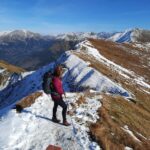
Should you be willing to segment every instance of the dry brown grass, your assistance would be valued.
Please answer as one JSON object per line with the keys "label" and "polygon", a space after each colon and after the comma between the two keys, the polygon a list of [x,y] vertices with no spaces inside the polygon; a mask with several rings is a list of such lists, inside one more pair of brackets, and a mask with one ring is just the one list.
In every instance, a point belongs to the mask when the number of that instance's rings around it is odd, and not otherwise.
{"label": "dry brown grass", "polygon": [[[148,63],[148,59],[150,55],[150,52],[142,51],[138,48],[133,47],[131,44],[119,44],[114,42],[108,41],[103,40],[89,39],[92,44],[103,56],[119,65],[123,66],[123,67],[133,71],[137,74],[145,78],[149,84],[150,82],[150,73]],[[139,55],[136,54],[139,53]],[[132,53],[133,52],[135,53]]]}
{"label": "dry brown grass", "polygon": [[80,96],[76,102],[76,103],[78,106],[82,104],[86,103],[86,99],[85,96]]}
{"label": "dry brown grass", "polygon": [[[143,90],[150,90],[145,88],[133,81],[134,77],[129,75],[130,78],[126,78],[120,74],[112,68],[107,66],[94,58],[94,57],[81,52],[72,52],[80,58],[86,61],[90,62],[90,67],[94,68],[113,81],[121,85],[125,89],[131,92],[135,96],[132,104],[132,101],[129,102],[120,96],[104,95],[103,103],[99,111],[100,120],[90,126],[91,133],[91,137],[97,141],[103,149],[108,150],[124,150],[125,146],[131,147],[136,150],[146,150],[150,149],[150,142],[148,138],[150,138],[150,131],[149,127],[150,123],[150,94],[149,94]],[[127,51],[133,48],[131,45],[123,44],[119,44],[112,42],[106,42],[102,40],[98,41],[93,40],[92,43],[97,49],[99,48],[100,53],[105,57],[124,67],[135,72],[137,74],[146,77],[150,82],[149,73],[150,73],[148,69],[141,69],[141,65],[146,64],[146,62],[141,63],[141,59],[137,56],[131,55],[132,54]],[[122,129],[126,124],[140,142],[135,139],[128,133]],[[139,48],[134,51],[141,51]],[[141,136],[142,135],[147,138],[147,140]],[[136,70],[131,68],[135,66]],[[140,65],[137,68],[136,65]],[[88,91],[87,94],[88,96]]]}
{"label": "dry brown grass", "polygon": [[94,68],[100,72],[104,75],[111,79],[113,81],[119,84],[124,88],[130,91],[135,95],[135,100],[133,101],[136,101],[136,104],[150,112],[150,94],[149,94],[142,90],[144,89],[144,88],[137,84],[131,81],[133,80],[132,77],[129,79],[124,78],[124,76],[120,75],[120,74],[109,67],[108,67],[97,60],[93,58],[93,57],[83,53],[80,53],[72,52],[80,58],[91,63],[90,66],[90,67]]}
{"label": "dry brown grass", "polygon": [[25,70],[19,67],[14,66],[5,62],[5,61],[0,60],[0,70],[2,68],[3,69],[7,69],[1,74],[0,75],[0,84],[1,86],[5,85],[5,84],[8,80],[9,76],[10,78],[11,73],[18,73],[25,72]]}
{"label": "dry brown grass", "polygon": [[16,105],[16,111],[20,113],[24,108],[29,107],[34,103],[35,103],[35,100],[42,95],[42,92],[36,92],[34,93],[33,93],[30,95],[26,97],[19,101]]}
{"label": "dry brown grass", "polygon": [[[150,114],[146,111],[127,101],[121,97],[114,97],[106,95],[102,96],[104,97],[102,106],[99,110],[100,120],[98,120],[96,124],[92,124],[90,128],[91,132],[91,134],[104,150],[124,150],[125,146],[127,146],[131,147],[136,150],[148,150],[150,147],[150,143],[148,139],[144,139],[143,137],[138,135],[137,132],[140,133],[147,138],[149,138],[150,136],[150,131],[149,127],[150,123]],[[124,131],[121,127],[125,126],[123,125],[127,125],[129,128],[134,134],[141,142],[139,142],[133,138],[130,134]]]}
{"label": "dry brown grass", "polygon": [[10,64],[2,60],[0,60],[0,68],[8,69],[7,70],[7,71],[11,72],[22,73],[20,72],[25,72],[25,70],[21,68]]}

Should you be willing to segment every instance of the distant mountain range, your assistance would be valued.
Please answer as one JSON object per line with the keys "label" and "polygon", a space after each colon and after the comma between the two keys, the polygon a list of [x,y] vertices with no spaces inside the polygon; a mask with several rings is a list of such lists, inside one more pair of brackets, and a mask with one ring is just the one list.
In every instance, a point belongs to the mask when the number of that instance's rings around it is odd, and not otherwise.
{"label": "distant mountain range", "polygon": [[71,50],[75,49],[75,45],[80,42],[84,40],[89,38],[96,39],[103,39],[121,43],[124,42],[139,42],[141,43],[150,42],[150,31],[146,30],[138,29],[133,29],[131,30],[127,30],[123,32],[112,32],[114,33],[104,32],[96,33],[92,32],[86,33],[82,32],[76,33],[71,32],[73,33],[60,34],[55,36],[49,35],[43,35],[29,31],[25,30],[19,30],[3,32],[0,32],[0,60],[3,60],[8,62],[14,65],[16,65],[28,70],[34,70],[39,68],[42,66],[47,64],[52,61],[55,61],[64,51]]}
{"label": "distant mountain range", "polygon": [[55,60],[61,54],[65,51],[69,49],[73,49],[76,44],[76,41],[65,41],[62,39],[56,39],[55,37],[51,36],[46,36],[24,30],[17,30],[10,32],[6,32],[0,33],[0,59],[8,62],[14,65],[16,65],[28,70],[34,70],[40,67],[49,63],[50,62]]}
{"label": "distant mountain range", "polygon": [[93,32],[73,32],[61,34],[55,35],[43,35],[39,33],[35,33],[27,30],[22,30],[6,31],[0,32],[0,45],[4,45],[8,42],[12,42],[21,41],[28,42],[27,39],[33,39],[38,41],[41,40],[48,40],[46,41],[52,40],[61,39],[68,41],[80,41],[84,40],[88,38],[101,39],[108,39],[113,41],[122,43],[123,42],[150,42],[150,30],[146,30],[137,28],[133,29],[129,29],[122,32],[101,32],[97,33]]}
{"label": "distant mountain range", "polygon": [[59,34],[55,37],[58,39],[63,39],[68,41],[73,40],[81,41],[87,39],[87,38],[102,39],[107,39],[114,35],[116,33],[114,32],[115,33],[103,32],[98,33],[90,32],[85,33],[83,32],[76,32],[78,33],[73,32],[72,33],[60,34]]}
{"label": "distant mountain range", "polygon": [[136,29],[132,29],[126,30],[122,32],[102,32],[96,33],[92,32],[84,33],[85,32],[74,33],[60,34],[55,37],[58,39],[71,40],[84,40],[88,38],[99,39],[105,39],[116,42],[120,43],[127,42],[150,42],[150,30],[147,30],[135,28]]}

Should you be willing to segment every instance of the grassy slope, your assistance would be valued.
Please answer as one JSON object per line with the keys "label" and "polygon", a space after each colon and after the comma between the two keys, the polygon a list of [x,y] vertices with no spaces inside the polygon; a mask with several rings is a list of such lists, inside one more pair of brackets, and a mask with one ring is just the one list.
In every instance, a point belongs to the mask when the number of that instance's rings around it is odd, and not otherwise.
{"label": "grassy slope", "polygon": [[21,68],[10,64],[2,60],[0,60],[0,69],[5,69],[5,71],[1,74],[0,75],[0,85],[4,85],[5,83],[5,81],[6,83],[9,77],[12,73],[18,73],[25,72],[25,70]]}
{"label": "grassy slope", "polygon": [[0,60],[0,68],[8,69],[6,70],[9,72],[14,72],[18,73],[25,72],[25,70],[21,68],[10,64],[2,60]]}
{"label": "grassy slope", "polygon": [[[109,95],[104,94],[103,97],[102,106],[99,110],[100,120],[98,120],[96,124],[92,124],[90,128],[91,130],[91,136],[100,144],[103,149],[110,150],[123,150],[127,146],[137,150],[148,150],[150,147],[150,140],[149,142],[150,135],[150,131],[149,127],[150,123],[150,94],[144,91],[146,89],[132,81],[133,79],[132,75],[129,79],[125,78],[117,72],[111,68],[102,63],[95,59],[91,56],[84,53],[78,52],[72,52],[76,55],[86,61],[88,61],[91,63],[90,66],[101,72],[103,74],[108,77],[115,82],[116,82],[126,89],[130,91],[134,96],[134,101],[128,101],[122,97]],[[102,40],[90,40],[93,46],[98,49],[100,53],[108,59],[115,62],[115,63],[120,65],[125,68],[132,70],[136,74],[144,77],[148,84],[150,80],[149,69],[147,65],[147,59],[143,60],[141,55],[147,55],[143,51],[139,56],[134,53],[130,54],[129,47],[133,51],[141,51],[138,49],[133,49],[132,45],[118,44],[111,42],[106,42]],[[123,129],[126,124],[131,132],[132,131],[134,135],[138,140],[137,140],[124,130]],[[146,67],[142,67],[144,64]]]}

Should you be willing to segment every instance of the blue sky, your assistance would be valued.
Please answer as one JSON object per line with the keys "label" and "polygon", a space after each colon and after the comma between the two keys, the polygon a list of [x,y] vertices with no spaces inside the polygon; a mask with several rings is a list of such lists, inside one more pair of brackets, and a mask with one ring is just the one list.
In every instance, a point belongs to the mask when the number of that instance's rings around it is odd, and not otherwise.
{"label": "blue sky", "polygon": [[105,31],[118,31],[137,27],[141,28],[150,29],[150,0],[0,0],[0,31],[19,29],[25,29],[46,34],[52,33],[73,32],[82,32],[80,31],[87,32],[92,31],[96,32]]}

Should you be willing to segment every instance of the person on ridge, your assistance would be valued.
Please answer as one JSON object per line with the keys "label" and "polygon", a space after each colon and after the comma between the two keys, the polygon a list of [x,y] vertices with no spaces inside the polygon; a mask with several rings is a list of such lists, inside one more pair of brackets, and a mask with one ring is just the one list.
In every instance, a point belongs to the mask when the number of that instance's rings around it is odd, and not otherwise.
{"label": "person on ridge", "polygon": [[58,120],[56,116],[57,108],[59,106],[61,106],[63,110],[62,111],[63,123],[65,126],[69,126],[70,125],[67,121],[66,119],[67,107],[66,103],[63,100],[62,94],[63,95],[65,95],[66,96],[64,91],[63,88],[61,77],[63,72],[63,70],[62,65],[61,67],[60,65],[56,67],[54,71],[52,82],[54,91],[51,94],[52,100],[54,101],[53,114],[52,121],[57,122],[55,123],[59,123],[61,121],[59,120]]}

